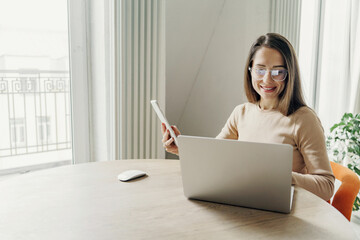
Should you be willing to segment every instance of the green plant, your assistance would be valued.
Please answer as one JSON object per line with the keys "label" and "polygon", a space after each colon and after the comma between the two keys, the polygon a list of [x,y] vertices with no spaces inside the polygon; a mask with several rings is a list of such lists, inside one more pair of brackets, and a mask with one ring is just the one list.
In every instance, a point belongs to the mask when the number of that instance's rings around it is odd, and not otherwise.
{"label": "green plant", "polygon": [[[338,163],[345,165],[350,169],[360,176],[360,114],[353,115],[352,113],[345,113],[339,123],[337,123],[330,128],[330,133],[327,137],[326,143],[328,152],[330,159]],[[360,208],[360,192],[356,198],[355,203],[354,201],[353,211],[358,211]]]}

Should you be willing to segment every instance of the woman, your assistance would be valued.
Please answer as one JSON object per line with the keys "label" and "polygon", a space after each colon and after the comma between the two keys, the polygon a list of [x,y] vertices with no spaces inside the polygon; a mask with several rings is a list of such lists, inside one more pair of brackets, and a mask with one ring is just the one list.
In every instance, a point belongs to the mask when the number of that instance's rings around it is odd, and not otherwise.
{"label": "woman", "polygon": [[[236,139],[244,141],[289,144],[293,146],[293,162],[292,183],[301,187],[317,195],[325,200],[329,200],[333,195],[335,179],[331,169],[326,150],[324,132],[320,121],[315,112],[306,105],[303,99],[297,58],[293,48],[287,39],[277,33],[269,33],[258,38],[251,47],[245,68],[244,85],[248,102],[240,105],[235,108],[217,138],[222,139]],[[173,143],[173,139],[169,137],[169,133],[162,124],[163,138],[162,142],[166,150],[171,153],[178,154],[178,149]],[[181,133],[176,127],[172,126],[177,136]]]}

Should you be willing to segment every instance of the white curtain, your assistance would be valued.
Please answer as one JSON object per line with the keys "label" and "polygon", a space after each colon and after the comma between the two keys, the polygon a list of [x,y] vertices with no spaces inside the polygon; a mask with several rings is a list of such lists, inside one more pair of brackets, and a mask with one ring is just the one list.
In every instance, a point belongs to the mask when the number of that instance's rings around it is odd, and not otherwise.
{"label": "white curtain", "polygon": [[165,16],[164,7],[165,1],[161,0],[122,0],[120,6],[120,35],[119,39],[120,43],[117,59],[120,78],[118,88],[119,121],[119,139],[118,143],[119,151],[119,158],[123,159],[156,158],[163,158],[165,157],[163,148],[161,144],[161,137],[160,122],[151,108],[150,99],[157,99],[164,110],[165,98]]}
{"label": "white curtain", "polygon": [[317,78],[318,84],[316,109],[323,124],[325,131],[328,132],[330,127],[339,121],[345,112],[356,112],[355,105],[358,109],[359,95],[358,87],[359,83],[359,74],[360,66],[359,61],[360,53],[359,49],[360,45],[359,30],[359,2],[356,0],[335,0],[331,1],[324,1],[322,26],[320,26],[322,34],[320,38],[320,46],[321,50],[319,56],[319,70]]}
{"label": "white curtain", "polygon": [[271,12],[270,31],[273,32],[278,33],[286,37],[291,43],[298,54],[299,46],[300,20],[301,0],[294,0],[290,1],[286,0],[271,0]]}
{"label": "white curtain", "polygon": [[350,77],[351,81],[352,89],[350,97],[351,102],[349,111],[356,113],[360,113],[360,4],[358,0],[351,0],[351,21],[350,36],[351,40],[350,51],[351,56],[350,57]]}

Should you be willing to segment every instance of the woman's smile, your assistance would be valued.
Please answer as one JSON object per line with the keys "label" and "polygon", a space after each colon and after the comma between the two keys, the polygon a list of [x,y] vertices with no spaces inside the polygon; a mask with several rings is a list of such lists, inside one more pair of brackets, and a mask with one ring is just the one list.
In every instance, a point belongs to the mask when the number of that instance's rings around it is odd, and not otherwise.
{"label": "woman's smile", "polygon": [[277,87],[273,87],[261,86],[260,84],[261,89],[266,93],[274,92],[276,88]]}

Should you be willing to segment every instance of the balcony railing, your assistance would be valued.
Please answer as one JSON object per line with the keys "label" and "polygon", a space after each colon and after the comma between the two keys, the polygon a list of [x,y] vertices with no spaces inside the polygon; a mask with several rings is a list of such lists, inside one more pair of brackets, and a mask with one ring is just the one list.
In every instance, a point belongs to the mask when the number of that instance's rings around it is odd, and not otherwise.
{"label": "balcony railing", "polygon": [[4,71],[0,70],[0,141],[0,157],[6,157],[18,155],[71,149],[71,113],[70,90],[69,71],[41,71],[35,70],[31,71],[27,70],[22,71]]}

